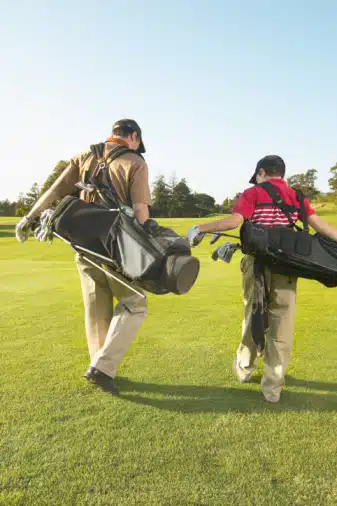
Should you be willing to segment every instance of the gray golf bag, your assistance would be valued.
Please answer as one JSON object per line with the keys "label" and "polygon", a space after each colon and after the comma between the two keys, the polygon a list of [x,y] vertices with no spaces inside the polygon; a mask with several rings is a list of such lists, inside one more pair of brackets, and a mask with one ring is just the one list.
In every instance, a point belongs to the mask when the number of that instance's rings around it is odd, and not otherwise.
{"label": "gray golf bag", "polygon": [[[51,221],[53,233],[70,244],[75,250],[93,261],[98,262],[103,268],[118,274],[128,283],[132,282],[144,290],[157,294],[165,294],[169,293],[182,294],[188,292],[196,281],[199,271],[199,259],[192,257],[188,241],[181,237],[172,230],[161,226],[154,220],[148,220],[144,225],[140,225],[135,218],[132,207],[121,204],[110,180],[108,163],[104,162],[99,164],[89,184],[79,184],[80,188],[90,191],[97,191],[103,200],[103,204],[91,203],[84,202],[75,196],[67,196],[59,203],[54,212]],[[130,149],[119,146],[114,154],[109,153],[110,161]]]}

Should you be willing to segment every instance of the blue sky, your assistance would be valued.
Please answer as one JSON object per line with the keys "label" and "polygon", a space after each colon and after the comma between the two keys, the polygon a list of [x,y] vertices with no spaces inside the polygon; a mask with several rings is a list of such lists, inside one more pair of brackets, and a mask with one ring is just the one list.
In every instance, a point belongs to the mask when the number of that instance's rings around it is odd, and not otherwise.
{"label": "blue sky", "polygon": [[202,0],[134,0],[127,2],[106,1],[36,0],[12,2],[5,0],[1,4],[0,26],[2,43],[0,49],[1,74],[0,87],[2,180],[0,198],[15,199],[20,191],[27,191],[34,181],[42,183],[59,159],[66,159],[109,136],[112,122],[123,117],[134,117],[141,125],[147,149],[146,156],[152,181],[161,173],[169,177],[174,172],[178,178],[185,177],[194,191],[210,193],[219,202],[245,188],[257,160],[266,154],[275,153],[284,157],[289,175],[315,167],[319,173],[319,188],[328,190],[329,169],[337,160],[337,59],[337,2],[333,0]]}

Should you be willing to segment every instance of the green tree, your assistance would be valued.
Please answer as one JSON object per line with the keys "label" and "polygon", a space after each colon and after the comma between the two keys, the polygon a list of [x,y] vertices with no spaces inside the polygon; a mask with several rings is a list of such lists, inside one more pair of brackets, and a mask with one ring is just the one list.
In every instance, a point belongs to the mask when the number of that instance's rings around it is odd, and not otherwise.
{"label": "green tree", "polygon": [[231,213],[231,212],[233,208],[236,204],[242,193],[238,192],[239,193],[236,193],[234,197],[229,197],[225,199],[222,205],[222,207],[225,213]]}
{"label": "green tree", "polygon": [[197,216],[200,217],[207,216],[205,215],[211,214],[217,211],[215,201],[215,199],[211,196],[207,194],[201,193],[194,193],[193,197],[194,205],[195,208],[197,212]]}
{"label": "green tree", "polygon": [[25,206],[30,210],[38,199],[40,195],[40,190],[39,185],[35,182],[25,196]]}
{"label": "green tree", "polygon": [[319,191],[316,186],[317,174],[317,169],[311,169],[304,173],[296,174],[287,178],[287,181],[290,186],[297,190],[301,190],[307,196],[312,198],[316,197],[319,193]]}
{"label": "green tree", "polygon": [[40,195],[40,189],[37,183],[34,183],[31,188],[27,194],[20,193],[17,204],[16,205],[16,215],[19,216],[23,216],[27,214],[33,206],[38,199]]}
{"label": "green tree", "polygon": [[227,213],[224,208],[222,204],[215,204],[214,209],[214,213],[219,214],[223,214]]}
{"label": "green tree", "polygon": [[182,217],[190,215],[193,207],[193,201],[192,194],[191,190],[187,184],[186,179],[182,178],[178,183],[172,184],[171,189],[171,195],[172,195],[170,203],[169,214],[170,217]]}
{"label": "green tree", "polygon": [[163,217],[168,216],[171,197],[171,192],[168,186],[165,181],[165,177],[160,174],[153,184],[152,189],[152,205],[151,214],[155,217]]}
{"label": "green tree", "polygon": [[169,181],[167,185],[166,185],[169,192],[170,197],[167,217],[172,217],[175,213],[177,203],[176,199],[175,188],[178,183],[175,173],[174,172],[171,176]]}
{"label": "green tree", "polygon": [[316,186],[317,176],[317,170],[315,169],[311,169],[307,171],[306,176],[306,184],[307,182],[309,192],[314,193],[315,195],[319,194],[319,191]]}
{"label": "green tree", "polygon": [[337,193],[337,162],[335,165],[330,168],[331,177],[329,178],[328,182],[332,192]]}
{"label": "green tree", "polygon": [[54,168],[53,170],[41,187],[40,194],[41,195],[46,192],[65,169],[69,164],[71,162],[64,160],[60,160]]}
{"label": "green tree", "polygon": [[216,206],[215,200],[212,196],[205,194],[193,193],[185,178],[178,181],[174,173],[167,184],[164,176],[160,175],[153,184],[152,189],[152,204],[151,215],[154,217],[189,217],[204,216],[216,212],[218,209],[222,211],[222,206]]}
{"label": "green tree", "polygon": [[231,207],[231,201],[232,199],[228,197],[226,197],[223,202],[222,205],[222,207],[224,211],[224,213],[230,213],[232,208]]}
{"label": "green tree", "polygon": [[25,195],[21,192],[18,197],[18,199],[16,205],[16,210],[15,215],[21,217],[23,217],[26,213],[24,202]]}
{"label": "green tree", "polygon": [[20,207],[16,207],[16,210],[15,215],[18,217],[22,217],[26,215],[27,214],[24,208]]}
{"label": "green tree", "polygon": [[15,216],[16,206],[16,202],[11,202],[7,199],[0,201],[0,216]]}

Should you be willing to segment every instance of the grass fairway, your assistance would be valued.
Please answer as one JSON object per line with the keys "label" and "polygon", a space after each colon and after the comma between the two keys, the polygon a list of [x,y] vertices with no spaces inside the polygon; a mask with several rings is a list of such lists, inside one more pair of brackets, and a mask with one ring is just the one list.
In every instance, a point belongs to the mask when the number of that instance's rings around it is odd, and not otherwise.
{"label": "grass fairway", "polygon": [[[87,384],[81,377],[89,363],[83,325],[81,292],[71,249],[55,240],[51,247],[31,239],[22,246],[14,238],[14,219],[1,218],[0,225],[1,324],[1,402],[0,505],[114,505],[118,506],[151,505],[336,505],[337,496],[337,291],[303,279],[299,284],[295,342],[285,388],[279,405],[269,405],[264,401],[259,386],[261,368],[251,385],[240,385],[231,374],[231,363],[240,338],[242,310],[238,252],[229,266],[210,260],[211,248],[206,241],[194,251],[201,257],[202,269],[196,286],[185,296],[150,296],[150,314],[119,371],[120,398],[113,398]],[[191,224],[190,220],[162,220],[183,234]],[[328,221],[337,224],[337,220],[329,213]]]}

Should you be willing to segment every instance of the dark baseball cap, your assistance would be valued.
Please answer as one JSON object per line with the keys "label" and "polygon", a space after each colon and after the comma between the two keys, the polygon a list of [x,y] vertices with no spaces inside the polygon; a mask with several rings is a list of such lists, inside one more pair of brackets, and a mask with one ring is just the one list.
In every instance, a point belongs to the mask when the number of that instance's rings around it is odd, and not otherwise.
{"label": "dark baseball cap", "polygon": [[142,138],[142,133],[141,129],[137,123],[137,122],[131,119],[121,119],[113,124],[112,131],[113,135],[116,132],[114,132],[117,128],[121,128],[121,130],[123,130],[127,133],[131,134],[135,132],[136,132],[139,139],[140,139],[140,143],[139,147],[137,151],[140,153],[145,153],[146,151]]}
{"label": "dark baseball cap", "polygon": [[257,184],[256,177],[260,169],[264,169],[268,175],[272,177],[272,175],[284,177],[286,168],[285,163],[283,159],[277,155],[267,155],[257,162],[255,171],[249,182],[251,184]]}

